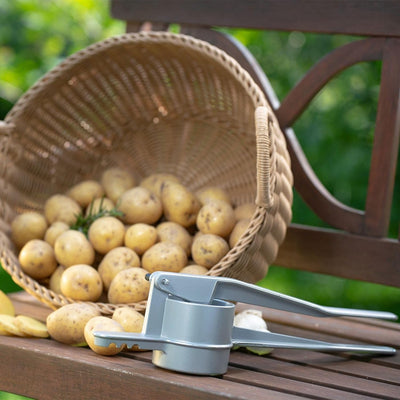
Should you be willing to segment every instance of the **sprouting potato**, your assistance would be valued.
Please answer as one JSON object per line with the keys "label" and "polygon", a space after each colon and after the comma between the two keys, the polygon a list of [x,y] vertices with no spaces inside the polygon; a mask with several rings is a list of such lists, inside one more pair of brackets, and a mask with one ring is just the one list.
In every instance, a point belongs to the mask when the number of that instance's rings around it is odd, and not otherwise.
{"label": "sprouting potato", "polygon": [[166,221],[161,223],[156,227],[158,238],[160,242],[164,242],[168,241],[177,244],[183,248],[188,256],[190,255],[192,241],[192,237],[186,229],[177,223],[170,221]]}
{"label": "sprouting potato", "polygon": [[101,179],[101,183],[108,198],[115,203],[124,192],[131,188],[135,186],[135,179],[133,175],[127,171],[118,167],[113,167],[106,170],[102,175]]}
{"label": "sprouting potato", "polygon": [[172,174],[164,173],[156,173],[150,175],[146,177],[140,182],[140,186],[146,188],[159,197],[161,197],[161,194],[163,186],[167,181],[175,182],[179,183],[180,182],[178,177]]}
{"label": "sprouting potato", "polygon": [[169,221],[175,222],[187,228],[195,224],[196,222],[197,215],[201,207],[201,203],[193,193],[182,184],[168,181],[163,186],[161,196],[165,218]]}
{"label": "sprouting potato", "polygon": [[145,277],[149,272],[142,268],[135,267],[126,269],[119,272],[112,281],[108,293],[108,299],[111,304],[126,304],[139,302],[147,299],[149,293],[150,285]]}
{"label": "sprouting potato", "polygon": [[75,223],[77,217],[82,211],[82,209],[78,203],[73,199],[65,195],[60,194],[56,194],[52,196],[45,202],[44,209],[45,216],[49,224],[51,224],[56,221],[64,222],[70,226]]}
{"label": "sprouting potato", "polygon": [[228,193],[223,189],[219,187],[215,186],[208,186],[200,189],[195,193],[197,197],[203,205],[207,203],[208,201],[213,200],[221,200],[226,202],[231,205],[231,199]]}
{"label": "sprouting potato", "polygon": [[98,316],[94,317],[87,322],[84,329],[84,336],[87,344],[95,353],[108,356],[115,355],[122,351],[126,346],[121,346],[117,347],[114,343],[110,344],[108,347],[100,346],[95,344],[95,340],[93,332],[97,331],[120,332],[124,332],[124,330],[120,323],[113,319],[105,316]]}
{"label": "sprouting potato", "polygon": [[87,322],[92,318],[100,315],[99,309],[87,303],[73,303],[65,305],[49,314],[46,321],[47,328],[50,335],[53,339],[65,344],[78,345],[85,343],[84,329]]}
{"label": "sprouting potato", "polygon": [[236,220],[232,206],[226,202],[221,200],[210,200],[199,211],[196,221],[197,228],[203,233],[210,234],[214,234],[225,238],[229,236],[236,222]]}
{"label": "sprouting potato", "polygon": [[112,319],[120,323],[123,328],[126,332],[138,333],[142,332],[144,322],[144,318],[143,314],[128,306],[122,306],[124,307],[119,307],[113,312]]}
{"label": "sprouting potato", "polygon": [[88,237],[90,242],[95,250],[101,254],[105,254],[114,248],[118,247],[123,245],[124,241],[125,233],[125,226],[120,220],[115,217],[110,216],[106,216],[97,219],[92,223],[89,229],[88,233]]}
{"label": "sprouting potato", "polygon": [[61,277],[64,271],[65,271],[65,267],[64,267],[60,265],[56,269],[52,274],[50,277],[49,284],[49,289],[58,294],[62,294],[60,286]]}
{"label": "sprouting potato", "polygon": [[161,242],[157,243],[145,252],[142,257],[142,267],[151,273],[157,271],[179,272],[186,265],[188,260],[185,250],[180,246],[171,242]]}
{"label": "sprouting potato", "polygon": [[256,206],[255,203],[244,203],[234,208],[234,212],[236,220],[247,219],[251,219],[253,215],[256,210]]}
{"label": "sprouting potato", "polygon": [[94,215],[98,213],[102,210],[104,211],[108,211],[113,210],[115,206],[114,202],[110,199],[106,197],[102,197],[100,198],[96,198],[86,207],[85,216]]}
{"label": "sprouting potato", "polygon": [[92,265],[95,258],[95,252],[93,246],[82,232],[74,230],[68,230],[61,234],[55,241],[54,248],[55,256],[59,264],[60,264],[67,268],[77,264],[85,264]]}
{"label": "sprouting potato", "polygon": [[124,240],[125,246],[131,249],[140,256],[147,250],[157,242],[158,238],[157,231],[155,227],[151,225],[143,223],[138,223],[130,226],[126,229]]}
{"label": "sprouting potato", "polygon": [[48,226],[45,216],[37,212],[26,212],[16,216],[13,220],[11,224],[11,238],[16,246],[21,249],[28,241],[35,239],[43,239]]}
{"label": "sprouting potato", "polygon": [[22,270],[31,277],[40,280],[49,277],[57,267],[57,263],[54,250],[45,240],[34,239],[26,243],[19,253],[19,260]]}
{"label": "sprouting potato", "polygon": [[85,180],[75,185],[68,190],[66,194],[73,199],[83,208],[87,207],[91,203],[93,199],[101,197],[104,195],[104,191],[102,185],[98,182],[94,180]]}
{"label": "sprouting potato", "polygon": [[181,270],[180,269],[180,273],[186,274],[197,275],[203,275],[207,273],[208,271],[209,270],[205,267],[200,265],[194,264],[190,264],[192,265],[188,265]]}
{"label": "sprouting potato", "polygon": [[248,227],[250,222],[250,219],[240,219],[235,225],[229,237],[229,244],[231,248],[235,246],[241,237]]}
{"label": "sprouting potato", "polygon": [[202,234],[194,239],[192,246],[192,257],[195,263],[203,266],[209,269],[219,262],[229,251],[229,246],[225,239],[217,235],[211,234]]}
{"label": "sprouting potato", "polygon": [[61,276],[60,285],[61,293],[66,296],[74,300],[83,301],[97,301],[102,293],[103,289],[102,281],[100,275],[96,269],[89,265],[81,264],[74,265],[66,269]]}
{"label": "sprouting potato", "polygon": [[115,276],[121,271],[125,269],[136,267],[140,267],[141,262],[139,257],[136,252],[131,249],[127,247],[117,247],[108,252],[103,258],[98,267],[98,271],[101,277],[103,284],[104,289],[108,291],[111,283]]}
{"label": "sprouting potato", "polygon": [[52,246],[54,246],[54,244],[58,236],[69,229],[69,227],[65,222],[57,221],[51,224],[47,229],[44,238],[44,240]]}

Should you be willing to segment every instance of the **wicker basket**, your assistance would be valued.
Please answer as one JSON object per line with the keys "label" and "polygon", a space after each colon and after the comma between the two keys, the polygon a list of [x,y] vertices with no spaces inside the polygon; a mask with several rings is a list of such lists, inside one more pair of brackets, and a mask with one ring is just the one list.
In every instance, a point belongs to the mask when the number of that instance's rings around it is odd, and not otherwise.
{"label": "wicker basket", "polygon": [[[257,207],[247,230],[236,245],[208,274],[216,276],[227,276],[253,283],[264,277],[270,264],[274,261],[291,217],[292,193],[292,177],[289,158],[284,137],[262,91],[234,59],[212,45],[185,35],[161,32],[143,32],[114,37],[93,45],[71,56],[48,73],[22,96],[0,125],[0,190],[1,231],[0,236],[1,263],[16,283],[38,299],[55,309],[73,301],[49,290],[43,282],[38,282],[24,274],[19,265],[15,249],[10,240],[10,222],[16,214],[29,210],[42,210],[44,202],[51,194],[65,192],[71,185],[85,179],[98,177],[106,167],[119,166],[135,171],[139,179],[152,173],[165,172],[176,174],[192,191],[209,184],[220,186],[228,192],[236,205],[251,201],[256,203]],[[96,303],[103,314],[111,314],[117,306],[108,303]],[[131,305],[141,312],[146,308],[146,302]]]}

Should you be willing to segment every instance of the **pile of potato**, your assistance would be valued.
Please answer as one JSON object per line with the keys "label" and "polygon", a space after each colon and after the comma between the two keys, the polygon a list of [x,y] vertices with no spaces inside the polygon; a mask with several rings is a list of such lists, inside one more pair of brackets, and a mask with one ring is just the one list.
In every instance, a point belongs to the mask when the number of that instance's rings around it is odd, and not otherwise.
{"label": "pile of potato", "polygon": [[245,204],[235,207],[225,191],[217,187],[206,187],[194,193],[181,183],[176,176],[169,174],[152,174],[137,182],[132,173],[116,167],[105,170],[99,180],[85,180],[73,186],[65,193],[52,195],[44,204],[43,213],[33,212],[22,213],[12,221],[11,236],[18,250],[19,261],[22,269],[25,273],[52,290],[73,300],[94,302],[101,301],[117,304],[135,303],[148,299],[149,283],[145,278],[146,274],[159,270],[184,273],[203,274],[220,261],[235,244],[246,228],[255,210],[255,204]]}

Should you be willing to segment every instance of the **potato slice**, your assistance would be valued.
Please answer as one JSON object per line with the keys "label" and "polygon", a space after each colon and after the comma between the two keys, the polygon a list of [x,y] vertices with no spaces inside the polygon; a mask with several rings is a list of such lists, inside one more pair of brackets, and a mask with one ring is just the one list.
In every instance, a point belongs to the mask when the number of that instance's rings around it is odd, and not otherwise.
{"label": "potato slice", "polygon": [[14,306],[9,297],[1,290],[0,291],[0,314],[4,314],[8,315],[13,316],[15,315],[15,311]]}
{"label": "potato slice", "polygon": [[0,331],[4,331],[10,335],[25,337],[26,336],[28,336],[23,332],[15,325],[15,321],[16,317],[10,315],[4,314],[0,314]]}
{"label": "potato slice", "polygon": [[49,335],[46,325],[38,320],[27,316],[21,315],[17,315],[19,316],[15,317],[14,324],[18,329],[26,335],[29,336],[44,338],[48,337]]}

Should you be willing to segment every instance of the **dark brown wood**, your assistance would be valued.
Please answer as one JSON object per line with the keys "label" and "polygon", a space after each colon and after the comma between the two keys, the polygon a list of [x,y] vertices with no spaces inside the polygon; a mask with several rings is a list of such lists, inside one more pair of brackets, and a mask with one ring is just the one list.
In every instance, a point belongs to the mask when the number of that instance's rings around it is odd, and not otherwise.
{"label": "dark brown wood", "polygon": [[113,0],[111,11],[113,17],[124,20],[164,22],[205,26],[237,27],[259,29],[318,32],[325,33],[341,33],[359,35],[384,36],[400,36],[400,3],[396,0],[278,0],[243,0],[239,1],[223,0],[173,0],[168,1],[146,0]]}

